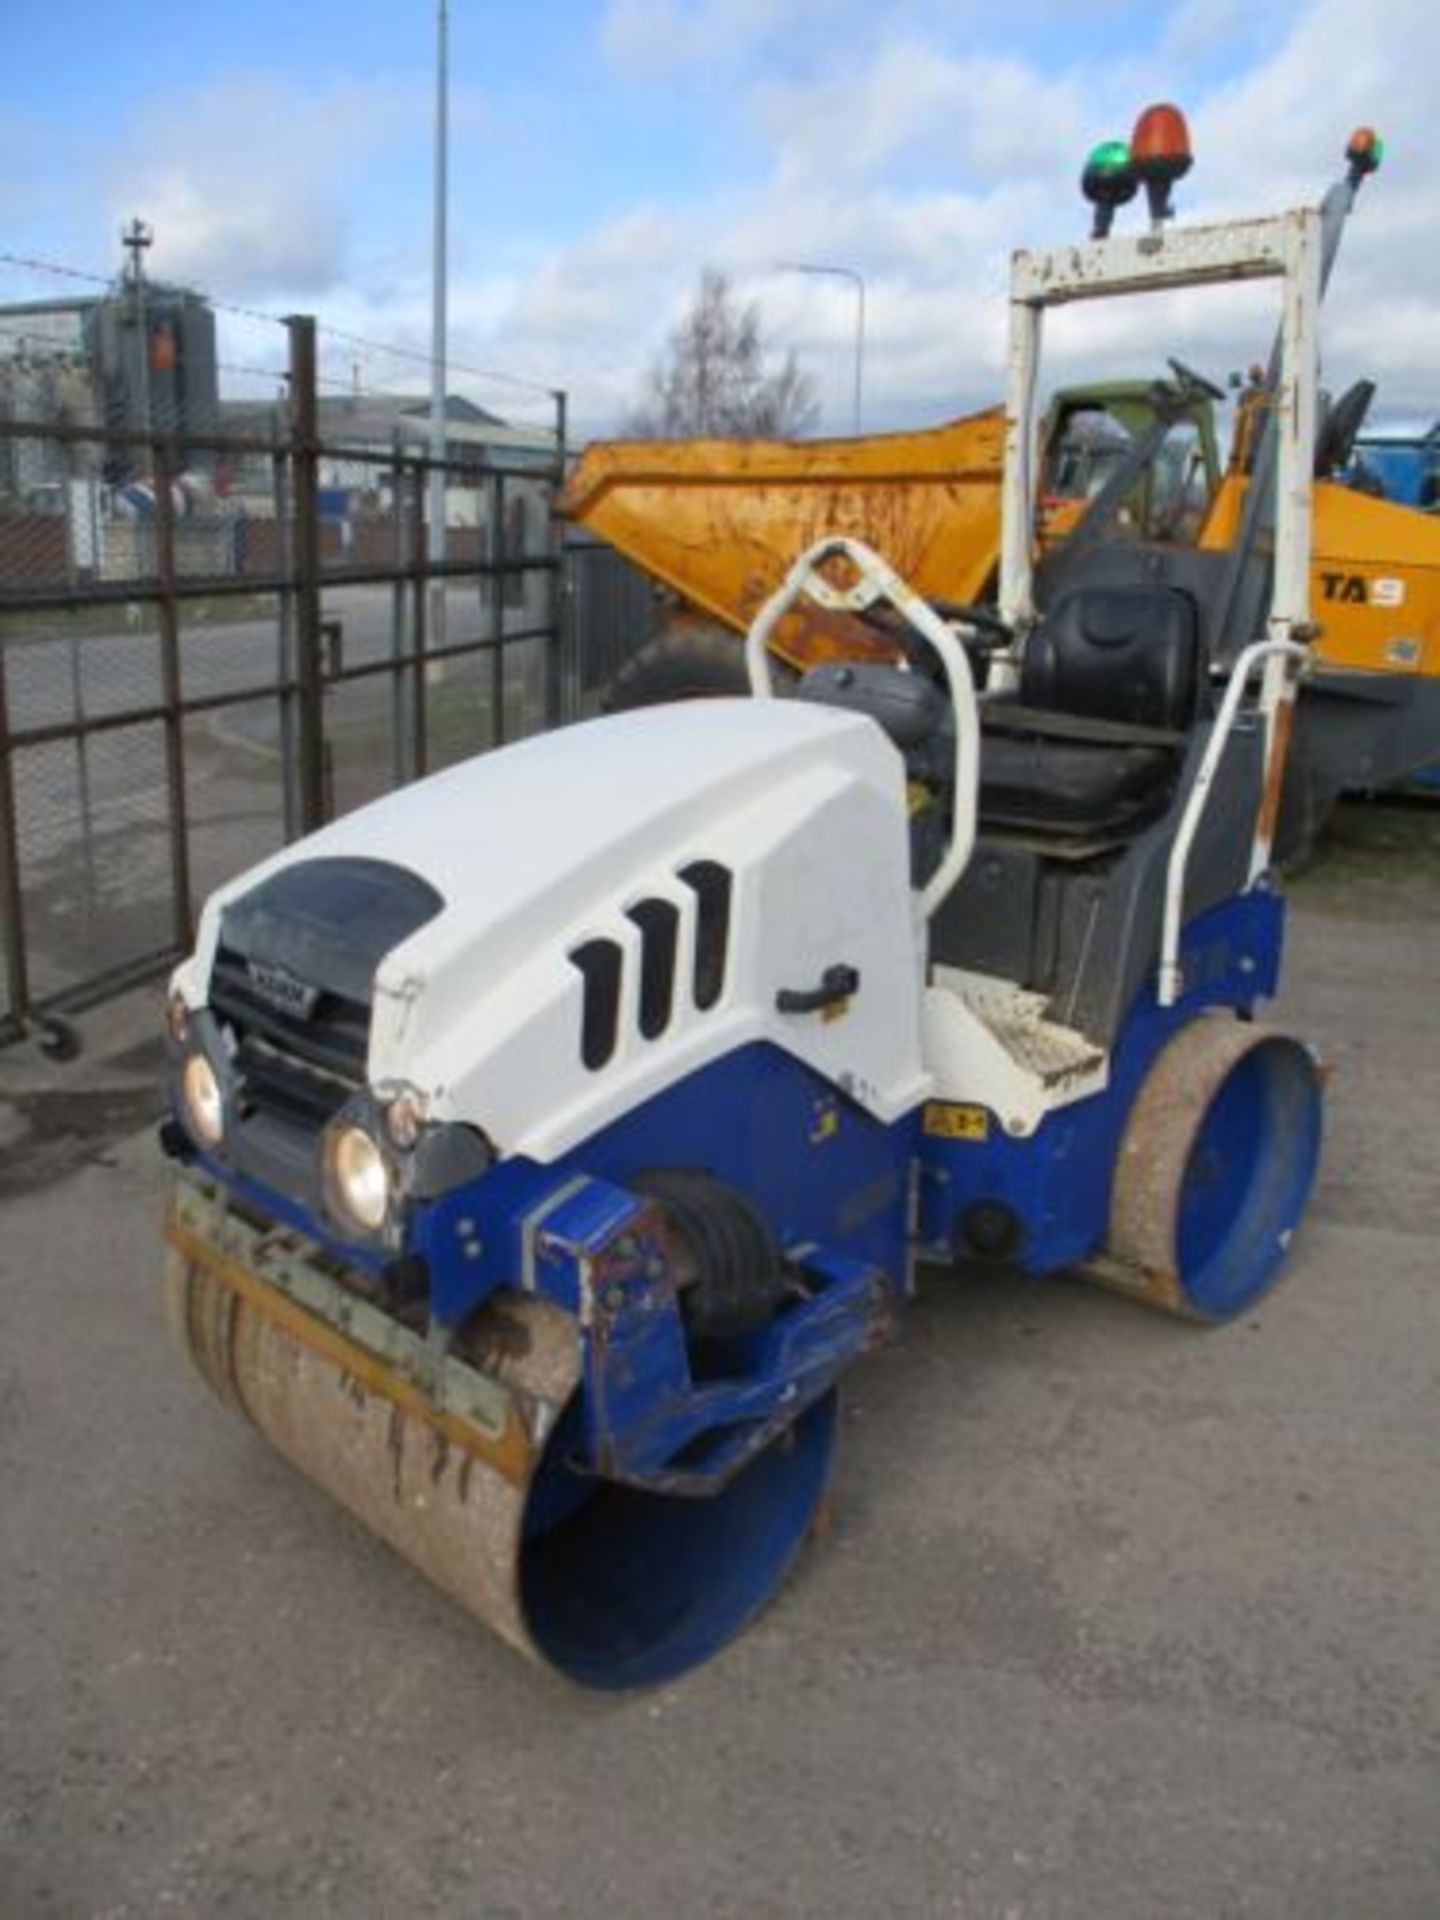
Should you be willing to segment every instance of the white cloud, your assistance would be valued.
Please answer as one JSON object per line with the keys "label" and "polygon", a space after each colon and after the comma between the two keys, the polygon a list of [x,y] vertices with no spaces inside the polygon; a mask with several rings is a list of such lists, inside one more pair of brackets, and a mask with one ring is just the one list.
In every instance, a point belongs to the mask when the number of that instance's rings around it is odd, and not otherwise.
{"label": "white cloud", "polygon": [[709,69],[736,64],[797,23],[819,25],[835,8],[835,0],[610,0],[602,26],[602,44],[613,66],[625,74],[651,78],[699,66]]}
{"label": "white cloud", "polygon": [[852,63],[823,84],[798,81],[764,88],[760,96],[761,115],[777,147],[779,180],[788,184],[820,179],[843,185],[857,178],[871,178],[903,163],[923,171],[932,181],[1018,179],[1049,171],[1072,157],[1076,127],[1084,124],[1083,90],[1077,78],[1047,79],[1020,60],[978,54],[956,57],[925,38],[901,38],[887,42],[872,59]]}
{"label": "white cloud", "polygon": [[663,302],[672,278],[671,263],[683,256],[687,230],[673,216],[654,208],[641,207],[599,231],[582,245],[547,256],[525,282],[506,320],[521,332],[579,344],[629,335],[634,327],[645,329],[655,318],[657,297]]}
{"label": "white cloud", "polygon": [[385,84],[304,88],[261,75],[243,75],[141,112],[133,138],[106,167],[104,193],[116,222],[138,213],[155,228],[153,271],[250,299],[277,293],[315,298],[339,286],[352,260],[356,184],[375,155],[404,128],[411,105],[397,90]]}
{"label": "white cloud", "polygon": [[1172,13],[1165,27],[1164,54],[1180,70],[1199,61],[1235,55],[1236,51],[1254,45],[1258,39],[1278,31],[1295,18],[1294,0],[1183,0]]}

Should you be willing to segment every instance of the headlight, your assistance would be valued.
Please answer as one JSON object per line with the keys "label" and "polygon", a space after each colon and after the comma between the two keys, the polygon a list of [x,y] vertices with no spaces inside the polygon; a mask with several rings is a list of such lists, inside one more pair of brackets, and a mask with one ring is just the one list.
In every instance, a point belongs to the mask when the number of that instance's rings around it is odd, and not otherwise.
{"label": "headlight", "polygon": [[343,1124],[330,1135],[326,1150],[327,1186],[333,1205],[350,1224],[367,1233],[378,1233],[386,1222],[390,1199],[390,1177],[380,1147],[365,1129],[355,1124]]}
{"label": "headlight", "polygon": [[225,1124],[224,1099],[218,1078],[208,1059],[197,1051],[186,1059],[181,1078],[181,1088],[186,1116],[195,1137],[204,1145],[212,1148],[219,1145],[223,1137]]}

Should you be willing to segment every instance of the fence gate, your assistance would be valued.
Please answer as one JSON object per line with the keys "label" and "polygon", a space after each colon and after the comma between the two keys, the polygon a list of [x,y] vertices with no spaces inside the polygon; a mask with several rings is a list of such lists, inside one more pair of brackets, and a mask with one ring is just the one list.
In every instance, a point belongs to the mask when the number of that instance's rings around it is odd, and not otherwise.
{"label": "fence gate", "polygon": [[570,717],[586,678],[563,655],[576,644],[550,507],[563,467],[564,397],[547,433],[451,428],[443,463],[428,458],[426,420],[417,406],[381,440],[359,433],[366,412],[318,401],[314,322],[295,318],[288,325],[288,407],[255,407],[253,421],[221,409],[214,428],[159,417],[128,431],[57,409],[41,418],[0,417],[0,915],[3,919],[0,1044],[32,1033],[57,1054],[75,1044],[66,1017],[156,973],[189,948],[197,903],[218,882],[331,817],[427,771]]}

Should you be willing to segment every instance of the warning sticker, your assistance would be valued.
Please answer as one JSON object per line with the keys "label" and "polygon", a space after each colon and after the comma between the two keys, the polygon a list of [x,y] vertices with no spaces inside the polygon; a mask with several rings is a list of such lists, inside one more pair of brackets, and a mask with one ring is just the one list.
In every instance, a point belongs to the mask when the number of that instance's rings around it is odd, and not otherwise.
{"label": "warning sticker", "polygon": [[924,1110],[923,1129],[927,1136],[953,1140],[982,1141],[989,1136],[989,1113],[983,1106],[944,1102],[929,1102]]}

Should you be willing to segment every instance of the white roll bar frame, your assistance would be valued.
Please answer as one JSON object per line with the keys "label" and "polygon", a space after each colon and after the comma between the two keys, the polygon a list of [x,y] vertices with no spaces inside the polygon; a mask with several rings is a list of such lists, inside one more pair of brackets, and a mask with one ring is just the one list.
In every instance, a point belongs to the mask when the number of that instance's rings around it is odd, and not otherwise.
{"label": "white roll bar frame", "polygon": [[1284,214],[1208,227],[1163,230],[1012,256],[999,604],[1001,616],[1020,636],[996,683],[1012,689],[1018,678],[1018,656],[1035,621],[1033,585],[1036,401],[1044,312],[1070,302],[1264,278],[1280,279],[1282,289],[1278,384],[1273,401],[1278,429],[1273,587],[1267,637],[1244,647],[1235,662],[1211,735],[1185,805],[1168,863],[1157,992],[1160,1005],[1170,1007],[1184,989],[1178,955],[1189,854],[1249,677],[1263,661],[1265,674],[1258,707],[1266,728],[1263,790],[1252,837],[1247,885],[1253,886],[1267,868],[1288,747],[1296,678],[1314,631],[1311,618],[1312,486],[1318,379],[1318,317],[1324,274],[1324,225],[1320,211],[1303,207]]}
{"label": "white roll bar frame", "polygon": [[[941,863],[917,896],[917,912],[927,921],[954,887],[969,861],[975,841],[978,807],[980,732],[974,683],[965,649],[952,628],[867,544],[847,536],[829,536],[814,543],[793,564],[779,588],[765,603],[751,625],[745,643],[745,660],[752,693],[756,698],[775,698],[768,653],[769,641],[780,620],[803,595],[825,610],[861,614],[883,599],[893,605],[939,654],[946,676],[956,723],[951,838]],[[842,555],[856,570],[857,578],[850,587],[837,587],[820,572],[823,562]]]}
{"label": "white roll bar frame", "polygon": [[1033,575],[1037,393],[1044,313],[1053,307],[1083,301],[1266,278],[1281,280],[1280,375],[1274,402],[1279,438],[1272,617],[1308,625],[1311,540],[1311,484],[1316,423],[1317,329],[1323,254],[1321,214],[1303,207],[1278,215],[1208,227],[1179,228],[1012,255],[1011,269],[999,608],[1005,622],[1023,635],[1034,622]]}
{"label": "white roll bar frame", "polygon": [[[1257,710],[1264,718],[1266,733],[1262,800],[1257,817],[1248,878],[1252,884],[1268,863],[1270,839],[1288,744],[1288,709],[1294,698],[1298,670],[1310,659],[1307,647],[1286,638],[1272,638],[1252,643],[1241,652],[1232,668],[1214,725],[1188,795],[1167,863],[1163,924],[1157,995],[1160,1006],[1171,1007],[1183,991],[1183,972],[1179,959],[1183,904],[1191,848],[1250,677],[1263,662],[1267,669]],[[1280,674],[1272,670],[1275,663],[1289,663]]]}

